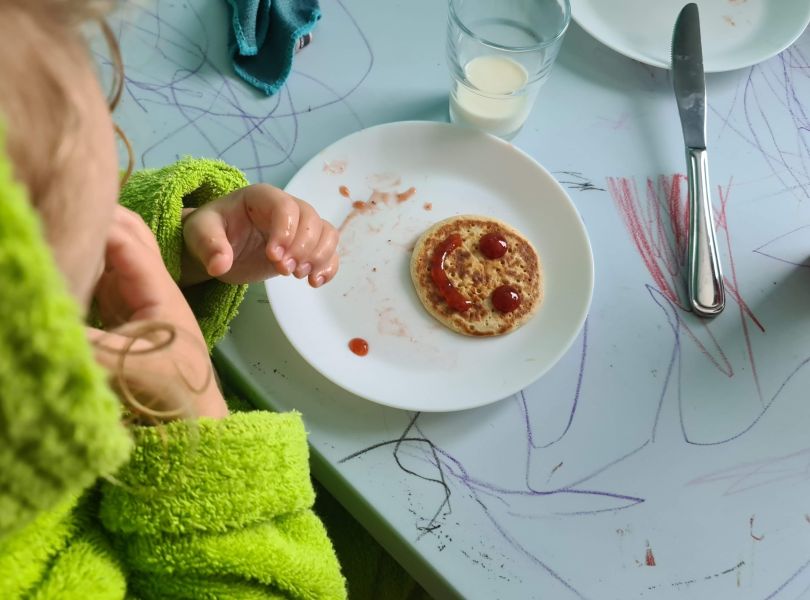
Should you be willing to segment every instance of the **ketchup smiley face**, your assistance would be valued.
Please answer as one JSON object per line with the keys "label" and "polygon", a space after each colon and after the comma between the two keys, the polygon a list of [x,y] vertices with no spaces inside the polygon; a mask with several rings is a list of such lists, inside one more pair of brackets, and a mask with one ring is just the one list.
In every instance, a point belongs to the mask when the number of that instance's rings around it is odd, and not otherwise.
{"label": "ketchup smiley face", "polygon": [[[458,248],[462,246],[463,241],[459,232],[451,234],[440,243],[434,251],[431,262],[431,278],[449,307],[460,313],[464,313],[472,307],[473,303],[462,295],[449,279],[445,270],[445,263],[450,255]],[[485,234],[481,237],[478,244],[478,248],[483,256],[488,260],[498,260],[505,256],[510,248],[505,236],[499,230]],[[500,285],[491,292],[491,298],[494,309],[503,314],[513,312],[520,306],[522,298],[518,289],[510,285]]]}

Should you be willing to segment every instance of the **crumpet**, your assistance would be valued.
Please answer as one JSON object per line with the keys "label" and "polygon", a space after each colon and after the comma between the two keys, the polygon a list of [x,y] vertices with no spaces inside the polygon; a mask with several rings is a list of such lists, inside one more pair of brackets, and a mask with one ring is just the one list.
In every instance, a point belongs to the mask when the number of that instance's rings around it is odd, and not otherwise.
{"label": "crumpet", "polygon": [[458,333],[473,336],[493,336],[511,332],[526,323],[538,310],[543,298],[542,264],[535,248],[521,233],[501,221],[483,216],[463,215],[447,219],[432,226],[417,240],[412,254],[410,268],[412,280],[419,298],[428,312],[445,326]]}

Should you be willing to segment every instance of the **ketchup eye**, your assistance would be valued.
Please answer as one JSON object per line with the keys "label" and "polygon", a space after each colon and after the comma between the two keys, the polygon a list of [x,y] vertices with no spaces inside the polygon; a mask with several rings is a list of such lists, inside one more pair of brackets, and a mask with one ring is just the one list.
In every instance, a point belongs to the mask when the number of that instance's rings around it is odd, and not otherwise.
{"label": "ketchup eye", "polygon": [[508,313],[517,309],[521,302],[521,297],[518,291],[514,287],[507,285],[502,285],[495,289],[492,294],[492,300],[494,308],[502,313]]}
{"label": "ketchup eye", "polygon": [[497,259],[503,257],[507,251],[508,247],[506,239],[502,234],[495,232],[483,235],[479,242],[479,249],[484,256],[489,259]]}

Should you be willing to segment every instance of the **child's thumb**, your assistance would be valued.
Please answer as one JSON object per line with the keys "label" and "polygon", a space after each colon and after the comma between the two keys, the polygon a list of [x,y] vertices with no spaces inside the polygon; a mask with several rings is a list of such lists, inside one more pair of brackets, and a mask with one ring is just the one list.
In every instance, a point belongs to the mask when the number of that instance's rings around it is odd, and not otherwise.
{"label": "child's thumb", "polygon": [[233,260],[233,251],[227,236],[223,217],[217,211],[196,211],[187,219],[184,229],[184,236],[188,252],[202,264],[211,277],[218,277],[228,272],[231,268]]}

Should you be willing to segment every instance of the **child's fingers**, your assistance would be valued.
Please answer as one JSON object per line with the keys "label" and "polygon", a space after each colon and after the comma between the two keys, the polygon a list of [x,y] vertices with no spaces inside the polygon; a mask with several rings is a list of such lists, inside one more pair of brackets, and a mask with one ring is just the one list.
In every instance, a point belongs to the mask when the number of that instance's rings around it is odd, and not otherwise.
{"label": "child's fingers", "polygon": [[210,276],[217,277],[226,273],[230,270],[233,262],[233,250],[226,233],[226,223],[221,213],[213,210],[200,210],[194,212],[188,219],[184,228],[184,236],[188,252],[203,265]]}
{"label": "child's fingers", "polygon": [[299,201],[300,215],[295,237],[282,260],[282,265],[288,272],[292,272],[298,278],[306,277],[312,270],[313,265],[310,261],[310,256],[316,248],[320,239],[323,227],[323,222],[313,208],[305,202]]}
{"label": "child's fingers", "polygon": [[[267,241],[266,252],[269,260],[281,268],[281,262],[295,238],[299,223],[300,209],[298,201],[290,195],[268,184],[256,184],[240,190],[246,211],[254,227],[264,234]],[[292,270],[279,269],[284,274],[289,274]]]}
{"label": "child's fingers", "polygon": [[336,251],[339,239],[339,233],[332,225],[327,222],[323,221],[321,235],[317,245],[310,255],[307,261],[311,266],[310,272],[316,273],[321,271],[324,267],[328,266],[329,262]]}
{"label": "child's fingers", "polygon": [[334,277],[338,270],[339,262],[339,257],[335,252],[332,256],[326,266],[317,271],[310,274],[308,280],[311,286],[316,288],[329,282]]}

